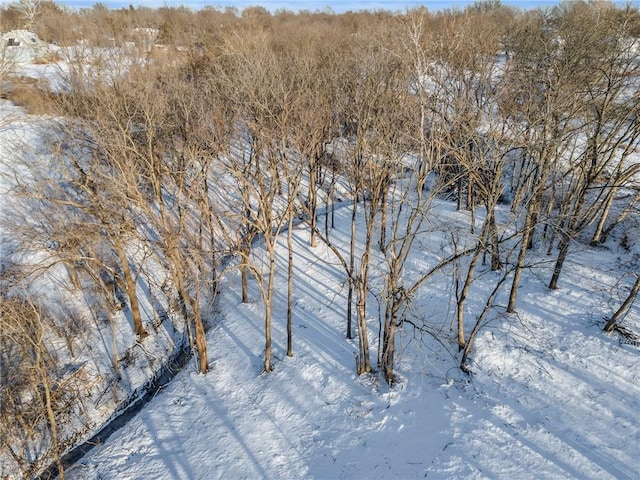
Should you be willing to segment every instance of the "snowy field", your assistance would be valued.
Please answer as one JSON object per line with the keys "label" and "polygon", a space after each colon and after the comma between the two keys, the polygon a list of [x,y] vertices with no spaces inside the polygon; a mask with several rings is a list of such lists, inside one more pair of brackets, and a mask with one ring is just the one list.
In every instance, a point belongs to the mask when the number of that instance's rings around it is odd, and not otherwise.
{"label": "snowy field", "polygon": [[[520,293],[519,314],[495,319],[483,330],[474,349],[471,378],[460,372],[448,325],[453,307],[447,300],[451,280],[445,273],[427,286],[415,306],[440,333],[440,342],[405,325],[399,362],[400,383],[390,390],[377,375],[355,376],[356,345],[344,339],[344,274],[325,247],[308,248],[308,231],[301,227],[295,230],[296,270],[293,358],[286,357],[286,246],[281,244],[274,328],[275,371],[262,374],[262,306],[256,289],[253,304],[241,304],[239,274],[228,274],[222,288],[219,318],[208,334],[211,372],[205,376],[196,373],[193,364],[182,372],[131,421],[67,472],[70,479],[350,478],[553,478],[634,479],[640,476],[640,349],[601,332],[603,318],[617,308],[604,300],[619,288],[622,297],[629,287],[618,284],[616,252],[585,247],[571,255],[561,289],[553,292],[545,289],[550,267],[544,265],[526,277]],[[349,212],[340,210],[334,239],[346,238]],[[625,322],[640,323],[640,310],[634,305]],[[451,207],[444,203],[435,211],[438,216],[451,215]],[[378,319],[369,320],[373,343]]]}

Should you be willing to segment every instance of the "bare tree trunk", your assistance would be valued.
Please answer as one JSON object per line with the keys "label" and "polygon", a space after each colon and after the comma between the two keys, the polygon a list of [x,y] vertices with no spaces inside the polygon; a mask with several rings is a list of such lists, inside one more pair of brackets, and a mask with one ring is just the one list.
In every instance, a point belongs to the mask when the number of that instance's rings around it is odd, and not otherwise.
{"label": "bare tree trunk", "polygon": [[335,229],[335,189],[332,189],[331,202],[331,229]]}
{"label": "bare tree trunk", "polygon": [[317,247],[316,233],[317,219],[317,169],[316,165],[318,160],[317,157],[314,162],[310,165],[309,172],[309,181],[308,206],[310,213],[310,220],[311,224],[310,233],[310,247]]}
{"label": "bare tree trunk", "polygon": [[137,295],[136,282],[132,274],[124,248],[122,244],[116,235],[112,235],[112,240],[122,268],[125,282],[125,287],[129,300],[135,334],[139,337],[140,340],[144,339],[148,334],[144,328],[143,324]]}
{"label": "bare tree trunk", "polygon": [[[250,226],[247,232],[245,232],[244,236],[241,240],[242,244],[241,254],[242,258],[242,263],[240,268],[241,276],[241,289],[242,303],[249,303],[249,293],[248,288],[249,270],[248,266],[251,253],[251,249],[254,235],[253,226]],[[251,215],[248,212],[247,215]]]}
{"label": "bare tree trunk", "polygon": [[[379,359],[379,365],[383,370],[385,378],[389,385],[393,384],[395,377],[395,335],[397,330],[400,310],[407,300],[404,293],[404,289],[399,286],[402,259],[395,255],[390,263],[390,267],[387,274],[386,299],[386,303],[382,347],[382,353]],[[402,249],[398,252],[396,242],[397,238],[394,236],[391,241],[392,243],[391,247],[395,252],[402,253]],[[394,228],[394,233],[398,231]]]}
{"label": "bare tree trunk", "polygon": [[567,227],[561,232],[561,239],[559,247],[559,253],[554,266],[554,271],[548,288],[554,290],[558,288],[558,280],[568,253],[571,241],[577,233],[580,228],[578,225],[585,198],[587,185],[583,185],[576,194],[578,196],[573,207],[569,218],[567,222]]}
{"label": "bare tree trunk", "polygon": [[76,268],[73,264],[72,262],[64,262],[64,265],[66,269],[72,284],[75,289],[79,290],[81,289],[81,285],[79,280],[78,273]]}
{"label": "bare tree trunk", "polygon": [[271,329],[273,301],[273,293],[275,270],[275,245],[271,244],[271,240],[267,240],[267,248],[269,252],[269,275],[267,283],[267,288],[265,302],[265,318],[264,322],[265,328],[265,346],[264,369],[265,372],[271,372],[273,368],[271,360],[272,354],[272,336]]}
{"label": "bare tree trunk", "polygon": [[392,386],[395,376],[394,372],[395,366],[395,336],[397,328],[399,298],[397,298],[400,294],[395,281],[392,281],[393,286],[389,285],[387,295],[388,295],[387,304],[385,311],[384,329],[383,336],[382,354],[378,365],[383,369],[385,378],[388,384]]}
{"label": "bare tree trunk", "polygon": [[[560,225],[550,226],[549,227],[551,230],[551,234],[548,240],[548,246],[546,254],[550,257],[553,252],[554,247],[558,233],[563,231],[565,227],[562,220],[559,219],[560,215],[557,215],[556,218],[561,222]],[[549,224],[547,222],[546,229]]]}
{"label": "bare tree trunk", "polygon": [[357,374],[369,373],[371,369],[368,335],[368,331],[366,319],[366,285],[363,279],[358,279],[357,286],[357,327],[359,349],[358,350]]}
{"label": "bare tree trunk", "polygon": [[198,351],[199,369],[199,373],[207,373],[209,368],[206,341],[206,337],[200,309],[197,301],[191,295],[186,288],[185,281],[182,271],[182,263],[180,260],[180,255],[170,247],[167,257],[170,262],[170,270],[180,296],[184,305],[185,322],[190,323],[188,316],[188,312],[186,309],[187,304],[191,308],[191,312],[194,318],[195,328],[195,345]]}
{"label": "bare tree trunk", "polygon": [[626,313],[634,302],[640,290],[640,275],[636,275],[636,280],[627,297],[621,306],[614,314],[605,326],[603,330],[606,332],[610,332],[614,329],[618,322]]}
{"label": "bare tree trunk", "polygon": [[[287,297],[287,356],[291,357],[293,356],[292,341],[292,324],[293,302],[293,244],[292,240],[293,222],[293,208],[289,215],[289,219],[287,235],[288,257]],[[316,237],[312,232],[312,238]]]}
{"label": "bare tree trunk", "polygon": [[324,226],[324,231],[325,237],[329,242],[329,211],[331,198],[331,194],[330,190],[326,192],[325,199],[325,203]]}
{"label": "bare tree trunk", "polygon": [[[525,263],[530,236],[534,225],[533,221],[534,219],[533,212],[527,212],[527,214],[521,240],[520,248],[512,282],[507,309],[507,313],[515,313],[517,293],[522,273],[525,267]],[[533,199],[530,200],[530,208],[532,208]]]}
{"label": "bare tree trunk", "polygon": [[366,235],[364,248],[364,252],[361,258],[360,263],[359,273],[356,279],[357,322],[357,326],[359,345],[359,353],[357,369],[358,374],[369,373],[371,370],[369,347],[368,330],[366,318],[366,311],[368,287],[370,260],[370,256],[373,240],[373,229],[375,217],[375,204],[369,204],[369,215],[367,216]]}
{"label": "bare tree trunk", "polygon": [[476,267],[481,251],[480,245],[477,246],[472,258],[463,287],[457,300],[456,313],[457,318],[458,340],[458,351],[462,351],[465,347],[464,320],[464,311],[466,299],[468,295],[470,287],[473,282]]}
{"label": "bare tree trunk", "polygon": [[489,220],[488,218],[489,226],[489,233],[488,235],[490,244],[491,252],[491,271],[496,271],[502,269],[502,264],[500,258],[498,231],[496,221],[494,208],[493,206],[488,209],[489,211]]}
{"label": "bare tree trunk", "polygon": [[467,198],[466,200],[467,204],[467,208],[470,212],[470,232],[473,236],[475,233],[475,204],[473,194],[473,182],[471,178],[469,178],[467,186]]}
{"label": "bare tree trunk", "polygon": [[554,270],[548,288],[554,290],[558,288],[558,280],[567,256],[571,240],[571,238],[568,232],[563,232],[561,240],[559,247],[559,252],[554,266]]}
{"label": "bare tree trunk", "polygon": [[248,268],[246,265],[246,261],[243,261],[241,268],[241,289],[242,303],[249,303],[248,286]]}
{"label": "bare tree trunk", "polygon": [[591,240],[590,245],[594,247],[601,243],[601,238],[605,224],[609,214],[615,198],[618,188],[613,186],[607,196],[607,198],[601,215]]}
{"label": "bare tree trunk", "polygon": [[536,228],[538,224],[539,211],[536,208],[531,214],[532,219],[530,225],[532,226],[528,235],[527,248],[528,250],[532,250],[534,246],[534,239],[536,231]]}
{"label": "bare tree trunk", "polygon": [[379,244],[379,248],[382,253],[385,253],[386,248],[387,216],[387,202],[388,190],[385,185],[385,187],[382,192],[380,205],[381,213],[380,235]]}
{"label": "bare tree trunk", "polygon": [[217,267],[216,238],[216,234],[214,225],[221,225],[219,218],[212,205],[208,180],[206,175],[207,169],[203,169],[203,180],[202,178],[204,197],[204,205],[201,206],[201,214],[207,218],[209,233],[209,246],[210,250],[212,267],[211,270],[211,294],[213,298],[217,292]]}
{"label": "bare tree trunk", "polygon": [[352,339],[352,308],[354,289],[355,252],[356,238],[356,231],[357,201],[358,192],[356,192],[354,196],[351,220],[351,230],[350,253],[348,282],[349,280],[347,299],[347,326],[346,339]]}
{"label": "bare tree trunk", "polygon": [[195,339],[198,353],[200,369],[199,369],[200,373],[207,373],[209,369],[206,339],[206,334],[198,300],[196,299],[193,303],[194,312],[195,332],[196,336]]}

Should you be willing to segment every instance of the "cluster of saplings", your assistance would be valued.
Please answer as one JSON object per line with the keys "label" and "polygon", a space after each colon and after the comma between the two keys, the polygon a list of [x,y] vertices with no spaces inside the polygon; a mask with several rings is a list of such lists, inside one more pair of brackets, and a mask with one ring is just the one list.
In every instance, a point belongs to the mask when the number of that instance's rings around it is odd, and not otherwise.
{"label": "cluster of saplings", "polygon": [[[73,299],[90,288],[92,305],[113,323],[119,309],[128,309],[133,329],[113,332],[139,344],[157,334],[159,324],[180,319],[201,373],[208,372],[206,329],[221,275],[231,267],[241,270],[242,302],[249,302],[250,285],[259,290],[264,308],[264,372],[273,369],[271,331],[277,244],[286,234],[288,248],[287,355],[294,355],[291,320],[294,309],[292,226],[301,219],[309,228],[309,248],[328,245],[342,266],[345,282],[345,335],[358,338],[357,373],[379,371],[391,385],[395,379],[396,335],[402,325],[425,326],[411,306],[421,289],[442,272],[453,272],[453,341],[460,353],[460,368],[469,371],[468,356],[477,332],[491,315],[516,313],[519,283],[542,248],[553,259],[548,288],[557,289],[570,247],[578,241],[600,245],[614,229],[637,213],[639,196],[637,155],[640,137],[639,48],[640,16],[637,9],[600,2],[569,2],[547,10],[518,11],[491,0],[462,10],[432,13],[423,8],[397,13],[268,12],[261,8],[192,11],[181,7],[109,9],[99,4],[88,10],[70,11],[48,1],[29,11],[30,1],[2,7],[2,29],[27,26],[60,48],[64,86],[38,95],[39,109],[49,113],[39,159],[25,161],[13,193],[23,207],[5,216],[3,228],[10,233],[1,269],[1,450],[27,478],[46,461],[55,460],[63,477],[61,454],[76,438],[59,427],[83,397],[78,381],[61,373],[75,358],[88,328],[80,310],[53,304],[33,287],[54,271]],[[466,233],[430,223],[435,198],[450,197],[470,218]],[[350,247],[344,252],[332,243],[332,209],[339,197],[351,214]],[[436,232],[444,243],[426,270],[416,272],[409,261],[423,236]],[[465,319],[468,296],[480,269],[496,272],[472,321]],[[157,270],[165,272],[161,288],[147,293],[161,312],[143,315],[140,284],[158,276]],[[370,353],[369,318],[379,315],[377,354]],[[257,260],[252,249],[259,238],[267,254]],[[119,376],[121,351],[110,362]],[[370,283],[373,268],[382,282]]]}

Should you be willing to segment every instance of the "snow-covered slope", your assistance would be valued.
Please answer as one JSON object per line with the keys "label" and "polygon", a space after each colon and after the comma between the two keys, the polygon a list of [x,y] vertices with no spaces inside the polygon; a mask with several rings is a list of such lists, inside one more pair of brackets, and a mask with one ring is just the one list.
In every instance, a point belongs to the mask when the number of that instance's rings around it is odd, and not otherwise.
{"label": "snow-covered slope", "polygon": [[[617,255],[607,250],[587,248],[571,256],[562,290],[551,292],[545,286],[549,265],[527,274],[520,298],[520,314],[494,319],[483,331],[474,350],[471,378],[457,370],[457,353],[448,344],[450,307],[442,293],[451,288],[447,274],[429,283],[414,304],[428,318],[427,325],[440,330],[438,339],[404,326],[399,369],[402,380],[391,391],[377,375],[356,377],[354,356],[358,346],[344,339],[344,274],[325,247],[309,248],[307,231],[302,227],[295,230],[296,272],[293,358],[285,357],[286,247],[281,241],[274,334],[275,372],[262,375],[262,307],[256,290],[251,304],[241,304],[239,276],[233,273],[224,280],[218,323],[208,334],[211,372],[204,377],[188,367],[135,418],[66,473],[73,479],[346,478],[638,478],[640,471],[640,348],[601,333],[602,319],[617,307],[604,302],[617,287],[621,297],[629,286],[616,276]],[[342,209],[333,239],[338,242],[348,227],[348,213]],[[625,321],[640,324],[640,310],[634,306]],[[445,217],[451,213],[446,203],[434,213]],[[377,319],[370,319],[371,334],[377,330]]]}
{"label": "snow-covered slope", "polygon": [[[359,377],[355,373],[356,343],[345,339],[346,293],[345,272],[326,246],[308,247],[308,230],[302,226],[295,230],[294,357],[286,357],[286,246],[280,237],[274,317],[274,373],[263,374],[263,306],[254,284],[249,305],[240,303],[240,275],[231,269],[221,280],[217,316],[208,334],[211,371],[205,376],[197,374],[193,365],[185,369],[136,416],[67,472],[68,479],[346,478],[640,478],[640,348],[636,342],[602,332],[603,321],[621,304],[633,280],[620,265],[640,252],[636,234],[629,233],[624,248],[613,238],[601,249],[574,243],[557,292],[546,289],[554,259],[543,252],[531,252],[520,290],[517,315],[504,315],[505,290],[472,349],[470,377],[457,369],[460,359],[452,326],[455,307],[452,269],[443,269],[421,289],[410,307],[417,326],[406,323],[398,339],[398,383],[391,390],[378,373]],[[100,400],[105,391],[123,401],[144,385],[183,338],[181,321],[158,321],[159,331],[142,345],[131,335],[126,309],[115,313],[113,323],[86,327],[78,359],[62,358],[85,366],[91,379],[104,370],[104,385],[87,387],[83,394],[90,409],[84,435],[99,427],[118,407],[116,399]],[[1,200],[7,209],[14,169],[20,170],[31,159],[25,145],[37,149],[43,139],[23,111],[1,103],[5,122],[0,121]],[[426,235],[409,263],[408,278],[429,266],[441,243],[449,238],[438,227],[455,225],[464,244],[469,218],[452,204],[439,200],[429,218],[432,238]],[[160,293],[166,272],[149,261],[139,286],[147,321],[157,309],[170,313],[170,304]],[[482,266],[467,300],[468,323],[483,305],[498,276]],[[348,249],[350,211],[339,210],[331,241],[345,253]],[[57,66],[24,66],[25,72],[61,88]],[[115,352],[126,352],[121,362],[125,380],[117,389],[108,363]],[[630,329],[640,332],[640,308],[636,303],[623,321]],[[377,344],[378,316],[371,316],[369,324],[373,358]],[[381,278],[373,258],[372,288],[380,287]],[[81,313],[91,321],[99,315],[82,303]],[[265,255],[258,245],[254,254],[258,258]],[[27,154],[21,166],[16,154]]]}

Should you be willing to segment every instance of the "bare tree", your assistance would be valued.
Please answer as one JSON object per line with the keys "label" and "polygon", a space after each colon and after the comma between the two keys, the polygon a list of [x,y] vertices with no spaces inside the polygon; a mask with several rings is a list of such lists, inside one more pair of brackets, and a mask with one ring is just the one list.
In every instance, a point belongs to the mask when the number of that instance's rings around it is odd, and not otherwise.
{"label": "bare tree", "polygon": [[[383,141],[396,133],[390,126],[394,118],[388,114],[389,109],[402,103],[403,89],[398,85],[404,85],[398,58],[385,52],[375,42],[360,46],[362,50],[353,51],[359,61],[354,65],[351,82],[344,90],[344,128],[349,169],[347,173],[353,199],[348,275],[349,279],[348,312],[348,333],[351,304],[351,292],[355,293],[358,342],[357,372],[361,374],[371,372],[367,320],[367,301],[376,222],[382,209],[386,211],[386,195],[392,170],[397,168],[394,159],[386,158],[382,149]],[[356,224],[359,205],[362,209],[364,220],[364,243],[359,254],[356,254],[357,232]]]}
{"label": "bare tree", "polygon": [[[86,150],[101,159],[105,167],[102,171],[85,171],[87,176],[99,173],[106,175],[101,185],[128,208],[123,214],[130,223],[144,227],[131,229],[131,233],[140,241],[151,246],[161,262],[165,264],[172,278],[189,332],[195,331],[193,347],[198,350],[199,370],[204,373],[208,368],[205,334],[201,308],[201,291],[210,275],[203,272],[212,266],[202,260],[202,252],[198,250],[198,235],[191,235],[194,220],[191,205],[199,205],[195,195],[204,191],[198,188],[188,189],[192,175],[199,175],[201,168],[185,147],[184,135],[180,135],[180,126],[170,114],[172,96],[179,96],[185,92],[158,81],[156,67],[131,64],[126,79],[120,79],[111,85],[99,83],[92,88],[76,91],[69,97],[71,114],[82,115],[77,127],[86,131],[90,142]],[[180,76],[168,77],[177,82]]]}
{"label": "bare tree", "polygon": [[512,205],[513,212],[522,212],[524,219],[520,228],[520,241],[509,298],[507,312],[515,312],[517,293],[522,274],[526,267],[527,250],[531,248],[534,232],[537,227],[547,192],[560,158],[571,148],[576,133],[569,119],[574,117],[579,106],[575,101],[575,90],[571,85],[573,71],[556,55],[557,47],[556,40],[544,17],[539,15],[523,17],[520,24],[506,42],[511,55],[505,76],[505,86],[500,93],[500,106],[502,114],[511,125],[511,132],[514,142],[514,151],[519,152],[519,158],[512,165],[511,174],[515,184]]}
{"label": "bare tree", "polygon": [[24,28],[28,30],[33,29],[37,18],[40,12],[41,8],[42,0],[19,0],[19,2],[12,5],[12,9],[13,8],[19,12],[23,19],[24,23]]}
{"label": "bare tree", "polygon": [[[607,184],[601,186],[599,179],[608,174],[612,177],[613,185],[624,184],[638,168],[625,166],[627,160],[640,144],[640,129],[637,124],[640,102],[637,97],[629,94],[638,88],[634,79],[640,67],[628,44],[628,11],[620,17],[620,12],[616,8],[595,5],[585,9],[579,6],[564,13],[560,20],[559,34],[563,41],[561,54],[578,65],[573,69],[573,80],[578,82],[579,100],[583,106],[577,114],[582,121],[584,141],[580,143],[568,165],[563,180],[567,185],[563,201],[566,205],[561,223],[559,250],[549,288],[555,289],[572,241],[583,229],[594,221],[598,212],[607,207],[606,196]],[[599,190],[596,194],[592,194],[595,189]]]}
{"label": "bare tree", "polygon": [[[300,185],[299,175],[293,175],[294,170],[291,163],[296,159],[287,143],[297,99],[295,87],[295,58],[285,56],[277,56],[267,48],[265,37],[259,36],[228,46],[233,61],[220,66],[227,68],[218,72],[226,77],[224,86],[239,107],[239,154],[220,159],[222,167],[237,186],[237,196],[241,204],[244,233],[248,238],[240,239],[242,248],[238,250],[241,267],[253,273],[260,290],[265,310],[264,319],[265,346],[264,371],[272,371],[272,315],[274,303],[276,263],[276,251],[279,235],[290,220]],[[261,236],[267,252],[268,264],[265,272],[253,261],[251,253],[251,242],[256,234]]]}
{"label": "bare tree", "polygon": [[[52,458],[57,467],[58,478],[64,479],[64,470],[61,458],[63,448],[60,437],[58,416],[61,412],[66,389],[55,380],[58,367],[47,336],[48,325],[52,322],[46,319],[46,311],[25,291],[20,295],[11,294],[2,298],[0,302],[0,341],[2,345],[2,383],[0,408],[4,417],[0,424],[2,434],[0,447],[8,450],[26,477],[30,477],[39,471],[48,458]],[[46,435],[41,430],[43,421],[47,428]],[[42,452],[43,444],[48,453]]]}

